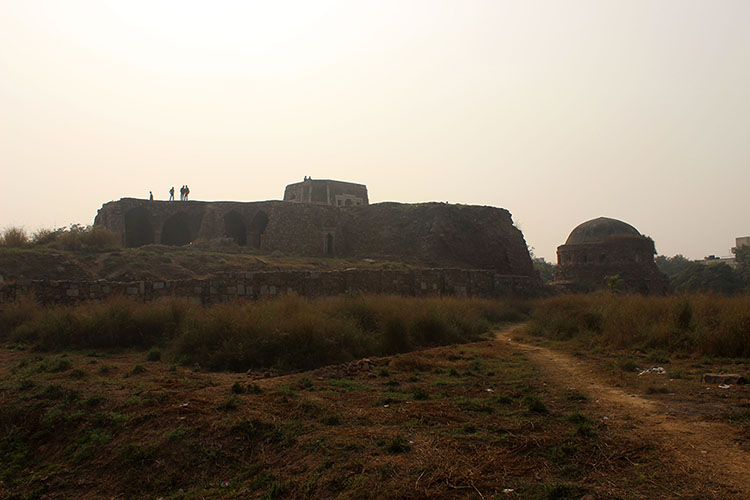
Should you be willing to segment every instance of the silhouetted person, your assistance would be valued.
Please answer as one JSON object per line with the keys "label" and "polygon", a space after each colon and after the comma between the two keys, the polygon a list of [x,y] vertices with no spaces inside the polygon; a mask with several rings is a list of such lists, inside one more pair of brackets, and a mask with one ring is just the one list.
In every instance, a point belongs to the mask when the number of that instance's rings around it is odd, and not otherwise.
{"label": "silhouetted person", "polygon": [[151,191],[149,191],[149,201],[153,201],[153,195]]}
{"label": "silhouetted person", "polygon": [[175,190],[173,185],[169,191],[170,197],[169,196],[169,201],[173,201],[174,199],[174,194]]}
{"label": "silhouetted person", "polygon": [[184,201],[185,197],[185,186],[183,185],[180,189],[180,201]]}
{"label": "silhouetted person", "polygon": [[185,201],[189,200],[188,199],[189,193],[190,191],[187,185],[185,185]]}

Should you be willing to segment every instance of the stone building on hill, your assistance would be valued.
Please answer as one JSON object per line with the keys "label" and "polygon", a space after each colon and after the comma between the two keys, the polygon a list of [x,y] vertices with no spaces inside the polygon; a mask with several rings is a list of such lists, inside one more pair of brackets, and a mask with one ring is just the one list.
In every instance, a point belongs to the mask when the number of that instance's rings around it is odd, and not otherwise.
{"label": "stone building on hill", "polygon": [[555,282],[577,291],[591,291],[607,287],[607,277],[619,276],[618,285],[626,291],[650,294],[666,293],[669,289],[669,282],[667,277],[659,271],[654,261],[655,248],[653,240],[643,235],[631,225],[619,220],[604,217],[600,217],[581,224],[572,230],[564,245],[557,248],[558,264],[555,269]]}
{"label": "stone building on hill", "polygon": [[501,208],[440,203],[401,204],[397,203],[368,204],[366,186],[357,184],[305,179],[303,183],[286,186],[285,201],[235,202],[155,201],[127,198],[103,204],[93,225],[107,227],[127,248],[150,244],[185,245],[196,241],[229,238],[241,246],[256,248],[263,252],[281,252],[286,254],[312,257],[369,258],[384,261],[396,261],[433,268],[490,269],[501,275],[536,277],[523,235],[513,224],[510,212]]}

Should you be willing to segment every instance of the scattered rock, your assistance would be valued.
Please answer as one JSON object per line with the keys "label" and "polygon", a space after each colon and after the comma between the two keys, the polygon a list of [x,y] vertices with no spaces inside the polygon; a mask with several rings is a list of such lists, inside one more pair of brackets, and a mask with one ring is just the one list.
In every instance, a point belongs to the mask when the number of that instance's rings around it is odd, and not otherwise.
{"label": "scattered rock", "polygon": [[666,374],[666,370],[662,367],[658,366],[657,367],[647,368],[649,369],[641,370],[638,374],[638,376],[640,376],[648,374],[659,374],[661,375]]}

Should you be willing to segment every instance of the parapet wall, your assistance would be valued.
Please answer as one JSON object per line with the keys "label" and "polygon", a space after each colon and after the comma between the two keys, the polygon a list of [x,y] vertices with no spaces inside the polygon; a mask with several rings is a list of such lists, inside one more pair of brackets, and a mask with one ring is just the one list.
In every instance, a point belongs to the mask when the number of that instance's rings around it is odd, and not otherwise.
{"label": "parapet wall", "polygon": [[43,304],[73,304],[90,300],[101,300],[116,296],[125,296],[144,301],[166,298],[181,298],[204,304],[220,303],[241,299],[257,299],[293,293],[307,297],[333,296],[348,293],[389,294],[412,296],[446,295],[488,297],[512,294],[531,294],[542,288],[539,279],[526,276],[502,275],[490,270],[442,269],[421,269],[417,270],[356,270],[319,272],[309,271],[250,272],[200,280],[145,280],[130,282],[111,282],[103,280],[88,282],[75,281],[25,280],[0,286],[0,304],[27,299],[34,299]]}

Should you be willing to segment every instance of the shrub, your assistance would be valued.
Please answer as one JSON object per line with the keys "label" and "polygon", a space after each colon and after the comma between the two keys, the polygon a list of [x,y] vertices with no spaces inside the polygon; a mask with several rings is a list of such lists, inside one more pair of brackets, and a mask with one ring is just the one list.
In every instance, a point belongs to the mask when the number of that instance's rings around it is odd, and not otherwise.
{"label": "shrub", "polygon": [[84,226],[77,224],[73,224],[66,229],[62,228],[56,230],[56,235],[50,243],[53,246],[68,250],[80,250],[91,249],[100,250],[113,248],[118,246],[118,242],[114,234],[105,228],[98,226]]}
{"label": "shrub", "polygon": [[146,356],[146,360],[152,362],[158,361],[161,360],[161,350],[158,348],[153,348],[148,351],[148,352]]}
{"label": "shrub", "polygon": [[56,240],[60,233],[64,229],[40,229],[35,232],[32,236],[32,242],[36,245],[46,245]]}
{"label": "shrub", "polygon": [[387,453],[392,454],[396,454],[405,453],[411,450],[411,446],[408,440],[402,436],[395,436],[386,442],[384,448]]}
{"label": "shrub", "polygon": [[23,228],[17,227],[6,227],[0,235],[0,247],[11,247],[16,248],[28,245],[29,241],[28,235]]}
{"label": "shrub", "polygon": [[525,397],[524,398],[524,402],[529,412],[543,414],[549,411],[547,407],[539,398],[535,396],[530,395]]}

